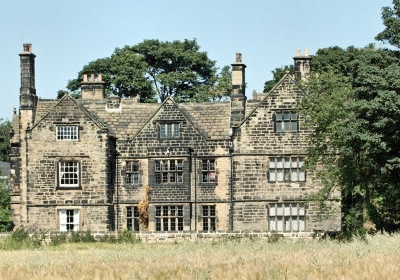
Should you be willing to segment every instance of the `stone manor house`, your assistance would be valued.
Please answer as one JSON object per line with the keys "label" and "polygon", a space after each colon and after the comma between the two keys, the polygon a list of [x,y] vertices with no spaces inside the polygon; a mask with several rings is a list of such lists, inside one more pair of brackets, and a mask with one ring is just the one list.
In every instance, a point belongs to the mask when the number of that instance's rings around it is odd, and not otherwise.
{"label": "stone manor house", "polygon": [[[287,234],[309,234],[323,230],[340,230],[340,212],[327,217],[319,215],[318,207],[307,200],[308,195],[317,191],[321,186],[304,167],[307,138],[311,130],[304,126],[304,118],[295,109],[300,100],[307,97],[297,83],[309,74],[311,58],[307,52],[303,56],[298,52],[294,58],[295,76],[285,75],[270,92],[260,94],[254,93],[252,100],[247,100],[245,93],[245,66],[239,53],[232,65],[232,85],[233,93],[229,102],[200,103],[176,103],[173,98],[167,98],[163,103],[153,104],[138,103],[136,98],[105,97],[105,87],[100,75],[86,74],[81,85],[82,99],[75,99],[68,94],[59,100],[39,99],[35,87],[35,59],[31,44],[25,44],[20,54],[21,80],[19,112],[15,110],[12,120],[11,147],[11,208],[14,225],[54,231],[68,231],[89,230],[100,234],[122,229],[138,232],[145,230],[140,220],[139,202],[148,198],[148,232],[155,232],[276,232]],[[332,196],[332,202],[338,206],[340,194]]]}

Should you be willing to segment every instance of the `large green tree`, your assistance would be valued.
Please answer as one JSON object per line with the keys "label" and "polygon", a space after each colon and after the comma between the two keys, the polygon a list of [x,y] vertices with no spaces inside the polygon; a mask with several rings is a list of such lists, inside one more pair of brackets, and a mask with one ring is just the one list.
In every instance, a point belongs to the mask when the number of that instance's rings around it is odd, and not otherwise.
{"label": "large green tree", "polygon": [[[364,221],[368,219],[374,223],[379,230],[394,231],[400,229],[400,148],[400,80],[400,54],[395,51],[380,49],[369,46],[362,49],[349,48],[345,50],[338,47],[319,50],[313,60],[313,74],[306,84],[309,94],[302,104],[303,113],[307,118],[308,124],[315,128],[310,140],[311,144],[308,153],[308,167],[319,171],[325,187],[319,194],[320,201],[326,199],[335,188],[340,188],[342,196],[343,231],[349,235],[361,231]],[[326,168],[320,169],[322,165]]]}
{"label": "large green tree", "polygon": [[174,97],[177,102],[194,101],[214,101],[230,95],[230,77],[226,72],[225,66],[218,75],[215,62],[209,59],[206,52],[201,52],[196,40],[191,40],[164,42],[157,40],[146,40],[134,46],[126,46],[121,49],[117,48],[111,56],[93,61],[84,67],[78,74],[78,78],[70,81],[67,88],[74,92],[79,91],[83,74],[101,73],[106,84],[106,94],[114,94],[123,97],[132,97],[140,95],[140,102],[153,102],[159,100],[163,101],[169,96]]}

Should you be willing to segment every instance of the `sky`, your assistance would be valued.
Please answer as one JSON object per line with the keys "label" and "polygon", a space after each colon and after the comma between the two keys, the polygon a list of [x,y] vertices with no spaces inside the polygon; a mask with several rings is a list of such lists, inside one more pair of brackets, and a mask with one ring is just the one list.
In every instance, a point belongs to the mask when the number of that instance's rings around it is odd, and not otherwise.
{"label": "sky", "polygon": [[128,45],[132,46],[142,42],[146,39],[157,39],[165,41],[196,39],[201,51],[207,52],[209,58],[215,61],[218,68],[234,63],[236,52],[242,53],[242,60],[246,65],[246,95],[251,99],[253,91],[262,92],[265,81],[272,79],[271,71],[279,67],[292,64],[296,49],[300,49],[302,54],[307,47],[312,56],[318,49],[334,46],[345,48],[349,46],[362,47],[374,42],[379,47],[389,47],[373,39],[384,28],[381,18],[381,10],[383,6],[392,6],[392,0],[280,0],[249,0],[245,1],[233,0],[157,0],[147,1],[125,0],[25,0],[11,1],[1,0],[0,7],[0,120],[11,120],[14,108],[18,109],[19,103],[20,74],[19,55],[22,51],[24,43],[32,43],[32,52],[36,55],[35,66],[36,91],[39,98],[56,98],[58,90],[65,90],[68,81],[76,78],[79,71],[88,63],[99,58],[108,57],[118,48]]}

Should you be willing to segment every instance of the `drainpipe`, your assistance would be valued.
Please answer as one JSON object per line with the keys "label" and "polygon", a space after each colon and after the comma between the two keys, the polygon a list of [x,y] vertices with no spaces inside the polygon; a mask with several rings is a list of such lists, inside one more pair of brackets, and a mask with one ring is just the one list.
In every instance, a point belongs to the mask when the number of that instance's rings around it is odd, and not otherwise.
{"label": "drainpipe", "polygon": [[230,161],[230,213],[229,217],[230,223],[230,231],[233,231],[233,209],[234,211],[233,204],[233,147],[229,147]]}
{"label": "drainpipe", "polygon": [[118,151],[116,151],[116,208],[117,228],[116,226],[117,232],[119,229],[119,155],[120,155]]}
{"label": "drainpipe", "polygon": [[195,212],[195,230],[197,233],[197,153],[195,152],[193,153],[194,163],[194,181],[195,195],[195,199],[194,203],[195,209],[194,208]]}

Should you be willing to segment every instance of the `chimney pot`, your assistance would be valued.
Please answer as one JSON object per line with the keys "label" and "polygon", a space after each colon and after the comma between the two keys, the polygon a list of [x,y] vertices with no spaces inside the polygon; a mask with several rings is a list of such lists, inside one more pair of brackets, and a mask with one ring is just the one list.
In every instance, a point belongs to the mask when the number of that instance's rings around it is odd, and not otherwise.
{"label": "chimney pot", "polygon": [[32,44],[28,43],[24,44],[23,43],[23,48],[24,52],[26,52],[31,53],[32,51]]}

